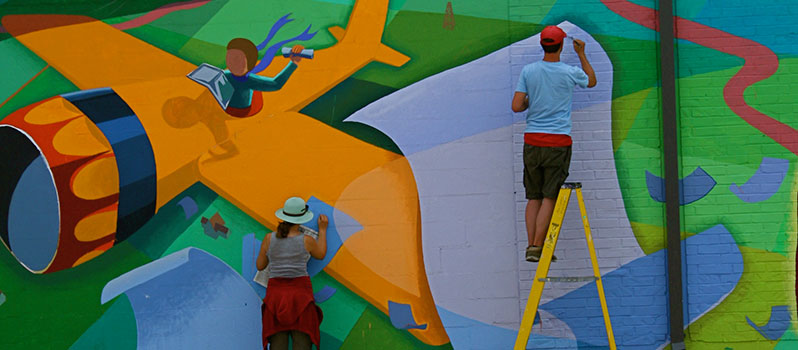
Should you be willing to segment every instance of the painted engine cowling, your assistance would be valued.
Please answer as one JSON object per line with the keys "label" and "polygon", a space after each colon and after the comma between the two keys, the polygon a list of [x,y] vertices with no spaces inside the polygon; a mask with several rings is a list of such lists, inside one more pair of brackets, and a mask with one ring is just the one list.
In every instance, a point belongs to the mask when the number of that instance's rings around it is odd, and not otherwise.
{"label": "painted engine cowling", "polygon": [[0,122],[0,229],[0,239],[24,267],[35,273],[52,272],[76,266],[97,256],[131,235],[155,214],[156,187],[155,164],[150,142],[138,118],[124,101],[110,87],[76,92],[53,97],[14,112]]}

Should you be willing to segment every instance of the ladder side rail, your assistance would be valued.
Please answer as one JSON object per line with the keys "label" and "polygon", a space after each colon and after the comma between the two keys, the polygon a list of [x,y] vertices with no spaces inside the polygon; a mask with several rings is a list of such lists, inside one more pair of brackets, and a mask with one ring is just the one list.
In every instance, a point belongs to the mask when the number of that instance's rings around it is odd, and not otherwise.
{"label": "ladder side rail", "polygon": [[610,349],[615,350],[616,346],[610,318],[606,301],[602,280],[590,227],[582,193],[581,188],[575,189],[579,203],[580,211],[585,232],[587,244],[591,260],[594,276],[596,279],[596,285],[601,305]]}
{"label": "ladder side rail", "polygon": [[571,189],[565,187],[560,189],[547,233],[541,257],[538,264],[533,282],[525,309],[517,338],[514,346],[514,350],[524,350],[529,338],[542,294],[545,283],[542,279],[546,279],[554,249],[555,249],[564,217],[571,194]]}

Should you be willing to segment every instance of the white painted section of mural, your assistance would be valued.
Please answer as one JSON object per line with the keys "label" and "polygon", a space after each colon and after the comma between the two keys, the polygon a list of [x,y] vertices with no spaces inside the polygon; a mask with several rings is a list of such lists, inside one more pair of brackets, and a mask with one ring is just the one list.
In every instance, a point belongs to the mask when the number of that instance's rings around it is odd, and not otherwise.
{"label": "white painted section of mural", "polygon": [[[542,58],[538,34],[466,64],[429,77],[366,106],[346,119],[375,127],[393,139],[408,159],[414,172],[420,197],[424,259],[431,290],[455,349],[512,346],[536,265],[525,261],[523,252],[527,244],[523,213],[525,204],[522,176],[523,115],[511,113],[510,104],[522,66]],[[602,273],[606,273],[642,255],[630,227],[617,179],[611,137],[612,66],[606,54],[590,35],[568,21],[558,25],[570,35],[585,41],[588,56],[597,73],[598,85],[592,89],[576,89],[573,105],[573,129],[574,147],[569,181],[582,181]],[[578,208],[574,200],[569,209],[556,253],[560,260],[552,265],[550,275],[569,276],[592,275]],[[551,315],[543,313],[543,327],[535,326],[535,333],[557,340],[572,340],[574,335]],[[541,304],[581,286],[549,284],[546,288]],[[561,60],[572,65],[580,65],[572,47],[565,47]]]}

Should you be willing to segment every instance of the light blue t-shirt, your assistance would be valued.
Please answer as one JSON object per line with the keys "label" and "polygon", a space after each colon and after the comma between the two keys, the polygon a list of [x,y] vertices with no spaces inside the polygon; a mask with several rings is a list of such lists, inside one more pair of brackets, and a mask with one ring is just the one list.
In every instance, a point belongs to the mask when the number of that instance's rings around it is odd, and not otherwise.
{"label": "light blue t-shirt", "polygon": [[529,97],[529,106],[527,112],[525,133],[571,134],[571,112],[573,88],[577,85],[587,87],[589,79],[586,73],[579,67],[571,66],[561,62],[549,62],[543,60],[526,65],[522,71],[515,91],[526,93]]}

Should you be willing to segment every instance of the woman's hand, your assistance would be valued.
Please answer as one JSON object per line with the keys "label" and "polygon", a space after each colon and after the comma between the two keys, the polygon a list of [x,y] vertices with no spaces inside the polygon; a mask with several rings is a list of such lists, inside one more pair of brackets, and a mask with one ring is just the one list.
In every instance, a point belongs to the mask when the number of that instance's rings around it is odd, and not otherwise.
{"label": "woman's hand", "polygon": [[305,247],[314,258],[321,260],[326,256],[327,244],[326,236],[328,224],[328,219],[326,215],[321,214],[318,218],[319,234],[316,240],[306,235],[305,243]]}
{"label": "woman's hand", "polygon": [[292,54],[290,59],[295,63],[298,63],[302,58],[300,54],[304,48],[302,45],[296,45],[291,49],[291,54]]}
{"label": "woman's hand", "polygon": [[323,214],[321,214],[318,219],[318,223],[320,231],[321,230],[326,230],[329,224],[327,216]]}

